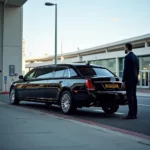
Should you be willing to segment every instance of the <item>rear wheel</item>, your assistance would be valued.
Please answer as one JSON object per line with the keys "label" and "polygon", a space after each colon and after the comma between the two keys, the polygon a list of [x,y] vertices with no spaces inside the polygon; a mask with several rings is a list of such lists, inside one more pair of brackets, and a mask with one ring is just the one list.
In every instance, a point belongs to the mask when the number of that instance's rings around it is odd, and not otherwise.
{"label": "rear wheel", "polygon": [[10,90],[9,98],[10,104],[15,105],[19,104],[19,101],[16,95],[16,91],[14,87]]}
{"label": "rear wheel", "polygon": [[107,114],[113,114],[118,111],[119,107],[119,105],[115,105],[110,107],[104,106],[102,106],[103,111]]}
{"label": "rear wheel", "polygon": [[76,105],[74,105],[72,97],[70,92],[68,91],[64,91],[61,95],[60,100],[61,110],[62,110],[64,114],[70,114],[76,111],[77,108]]}

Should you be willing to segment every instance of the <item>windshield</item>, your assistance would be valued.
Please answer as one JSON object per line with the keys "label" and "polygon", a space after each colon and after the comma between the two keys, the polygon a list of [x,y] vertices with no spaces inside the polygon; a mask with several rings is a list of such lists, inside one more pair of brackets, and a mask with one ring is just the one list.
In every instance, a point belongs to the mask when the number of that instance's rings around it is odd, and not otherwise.
{"label": "windshield", "polygon": [[78,66],[76,67],[78,70],[82,75],[87,77],[98,76],[112,77],[116,76],[108,70],[104,68],[97,67],[87,66]]}

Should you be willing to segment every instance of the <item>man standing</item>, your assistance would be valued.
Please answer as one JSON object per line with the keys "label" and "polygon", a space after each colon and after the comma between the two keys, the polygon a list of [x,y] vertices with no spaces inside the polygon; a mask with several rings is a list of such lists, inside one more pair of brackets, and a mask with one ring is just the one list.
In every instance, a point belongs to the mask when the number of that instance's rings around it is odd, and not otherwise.
{"label": "man standing", "polygon": [[128,115],[123,119],[136,119],[137,117],[137,104],[136,89],[138,81],[139,67],[139,61],[137,57],[132,51],[132,45],[131,43],[127,43],[126,45],[125,43],[125,54],[128,54],[125,57],[124,63],[124,67],[122,83],[122,87],[125,87],[127,95],[129,110]]}

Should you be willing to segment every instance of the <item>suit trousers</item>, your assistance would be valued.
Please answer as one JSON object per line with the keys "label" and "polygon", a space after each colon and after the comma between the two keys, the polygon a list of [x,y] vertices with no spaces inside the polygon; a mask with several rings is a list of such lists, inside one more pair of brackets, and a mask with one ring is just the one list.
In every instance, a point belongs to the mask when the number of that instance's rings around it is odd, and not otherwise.
{"label": "suit trousers", "polygon": [[129,82],[131,83],[126,83],[126,90],[128,102],[129,109],[128,116],[132,116],[136,117],[137,115],[137,108],[138,110],[137,103],[137,98],[136,93],[137,83],[133,83]]}

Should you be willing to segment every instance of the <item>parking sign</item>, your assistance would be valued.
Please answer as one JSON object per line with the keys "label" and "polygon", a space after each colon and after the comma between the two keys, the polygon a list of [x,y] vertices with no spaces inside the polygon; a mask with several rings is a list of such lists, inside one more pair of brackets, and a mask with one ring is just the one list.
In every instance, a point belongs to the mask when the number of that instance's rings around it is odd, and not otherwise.
{"label": "parking sign", "polygon": [[7,81],[7,76],[4,76],[4,81]]}

